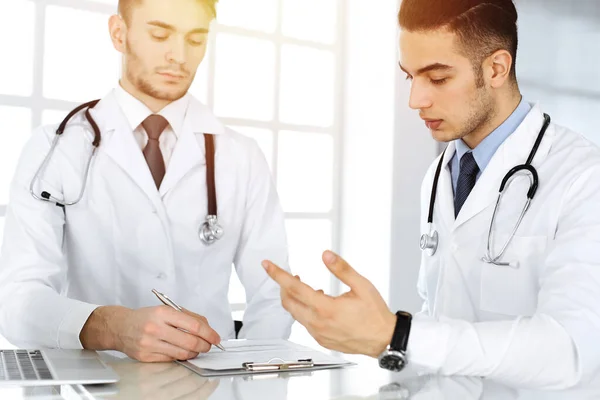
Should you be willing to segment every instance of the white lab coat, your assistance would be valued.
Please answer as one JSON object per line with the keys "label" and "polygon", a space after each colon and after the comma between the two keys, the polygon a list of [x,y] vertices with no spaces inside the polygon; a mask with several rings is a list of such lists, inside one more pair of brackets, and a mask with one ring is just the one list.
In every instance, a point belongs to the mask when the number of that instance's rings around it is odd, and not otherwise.
{"label": "white lab coat", "polygon": [[[279,289],[260,266],[263,259],[271,259],[287,267],[288,261],[284,217],[266,161],[255,141],[225,128],[205,105],[192,98],[185,118],[183,132],[177,143],[161,187],[157,190],[142,153],[111,91],[91,112],[102,133],[102,141],[91,168],[82,200],[76,205],[63,208],[31,198],[29,186],[54,137],[55,127],[43,127],[35,131],[23,152],[11,188],[0,266],[0,333],[14,344],[80,349],[79,333],[90,314],[99,305],[120,305],[136,308],[161,304],[151,292],[152,287],[171,296],[178,304],[204,316],[223,339],[234,338],[234,326],[228,299],[228,288],[233,263],[246,292],[247,306],[241,338],[288,338],[293,320],[281,306]],[[74,200],[79,194],[91,145],[92,131],[81,113],[69,124],[36,191],[46,190],[59,199]],[[211,246],[203,245],[197,231],[207,215],[206,169],[203,132],[215,134],[217,203],[220,222],[224,229],[224,237]]]}
{"label": "white lab coat", "polygon": [[[424,300],[423,309],[415,318],[408,348],[411,362],[429,371],[490,377],[513,384],[550,388],[568,387],[592,375],[600,365],[600,208],[600,150],[584,137],[554,124],[549,126],[533,162],[539,174],[539,189],[503,260],[519,262],[517,269],[484,263],[481,259],[486,249],[488,232],[501,181],[510,168],[525,162],[543,123],[543,114],[535,104],[522,124],[499,148],[480,177],[456,219],[454,215],[453,194],[450,171],[447,165],[455,151],[454,144],[450,144],[444,156],[432,226],[439,232],[439,247],[432,257],[423,254],[418,285],[419,292]],[[521,174],[505,191],[494,227],[496,255],[512,230],[525,202],[530,180]],[[421,196],[421,233],[428,233],[427,216],[433,179],[439,158],[432,163],[423,182]]]}

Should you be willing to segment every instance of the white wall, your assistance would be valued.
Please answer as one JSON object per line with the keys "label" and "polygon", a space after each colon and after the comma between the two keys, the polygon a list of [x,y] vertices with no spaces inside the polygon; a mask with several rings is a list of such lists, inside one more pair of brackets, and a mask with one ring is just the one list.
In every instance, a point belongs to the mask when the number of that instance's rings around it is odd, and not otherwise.
{"label": "white wall", "polygon": [[342,194],[340,222],[340,249],[343,256],[362,274],[369,278],[381,291],[384,298],[388,298],[390,262],[390,241],[392,198],[392,191],[395,95],[393,82],[396,67],[396,0],[381,0],[374,2],[359,0],[346,0],[345,47],[345,77],[342,164]]}
{"label": "white wall", "polygon": [[[352,266],[374,283],[386,301],[390,298],[389,290],[391,258],[392,205],[394,156],[396,97],[394,82],[397,68],[397,39],[396,26],[397,0],[366,1],[362,0],[343,0],[345,5],[344,28],[344,92],[339,94],[343,97],[343,115],[341,171],[342,170],[340,226],[340,252]],[[331,382],[331,395],[339,393],[339,387],[352,388],[356,395],[372,396],[361,381],[345,380],[339,377]],[[364,379],[380,379],[381,377],[364,376]]]}
{"label": "white wall", "polygon": [[574,1],[554,0],[516,0],[519,13],[520,46],[517,58],[517,72],[522,92],[528,101],[539,101],[544,111],[550,114],[554,121],[583,134],[600,145],[600,131],[596,122],[600,113],[600,0],[578,0]]}
{"label": "white wall", "polygon": [[[434,141],[416,111],[409,108],[410,83],[405,79],[405,74],[398,68],[396,59],[394,66],[394,89],[395,93],[393,159],[393,181],[390,242],[390,279],[387,283],[389,292],[389,302],[391,310],[404,310],[415,313],[421,307],[422,301],[417,294],[416,287],[421,255],[419,247],[420,232],[419,228],[420,218],[420,190],[423,177],[428,167],[439,151],[437,142]],[[394,48],[397,59],[399,51],[397,16],[400,1],[397,1],[394,23],[396,28]]]}
{"label": "white wall", "polygon": [[421,251],[419,247],[420,231],[419,227],[421,215],[420,204],[420,192],[422,180],[427,169],[439,151],[438,146],[420,118],[417,111],[410,109],[408,105],[410,86],[403,73],[397,67],[396,78],[396,97],[394,159],[394,179],[391,246],[390,303],[392,310],[403,310],[414,312],[421,308],[422,301],[417,294],[416,285],[420,263]]}

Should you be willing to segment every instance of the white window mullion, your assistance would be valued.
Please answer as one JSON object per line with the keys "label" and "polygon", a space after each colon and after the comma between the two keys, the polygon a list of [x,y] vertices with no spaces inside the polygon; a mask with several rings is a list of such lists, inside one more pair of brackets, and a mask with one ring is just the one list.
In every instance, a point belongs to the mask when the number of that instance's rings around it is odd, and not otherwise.
{"label": "white window mullion", "polygon": [[38,127],[41,123],[41,116],[43,104],[43,76],[45,45],[45,41],[44,37],[46,28],[46,6],[44,2],[40,2],[36,4],[35,17],[35,22],[34,27],[35,31],[34,36],[34,55],[33,64],[34,68],[33,73],[33,89],[31,105],[32,111],[32,127]]}

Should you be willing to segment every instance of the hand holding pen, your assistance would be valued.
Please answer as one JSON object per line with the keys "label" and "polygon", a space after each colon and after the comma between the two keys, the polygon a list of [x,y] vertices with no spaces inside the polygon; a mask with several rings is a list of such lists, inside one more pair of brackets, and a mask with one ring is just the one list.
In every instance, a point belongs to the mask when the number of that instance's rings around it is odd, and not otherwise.
{"label": "hand holding pen", "polygon": [[124,353],[131,358],[143,362],[168,362],[176,360],[186,360],[195,358],[201,353],[206,353],[210,351],[213,345],[220,343],[221,339],[218,333],[210,327],[206,318],[186,310],[181,311],[173,305],[166,307],[162,305],[135,309],[119,306],[101,306],[95,309],[89,317],[80,334],[80,339],[85,348],[103,350],[116,350]]}
{"label": "hand holding pen", "polygon": [[[152,293],[154,293],[157,298],[164,304],[176,310],[181,312],[185,312],[184,309],[177,304],[166,295],[154,289],[152,289]],[[224,347],[220,344],[213,344],[222,351],[226,351]]]}

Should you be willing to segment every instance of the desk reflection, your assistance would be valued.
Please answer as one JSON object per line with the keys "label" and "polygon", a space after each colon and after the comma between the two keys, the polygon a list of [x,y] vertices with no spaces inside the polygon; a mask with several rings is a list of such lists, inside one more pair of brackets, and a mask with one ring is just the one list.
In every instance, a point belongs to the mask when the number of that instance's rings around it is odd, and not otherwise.
{"label": "desk reflection", "polygon": [[[366,398],[372,400],[398,400],[402,399],[421,400],[437,399],[494,400],[510,400],[514,399],[525,400],[568,400],[575,399],[579,400],[600,399],[600,385],[598,380],[582,386],[562,391],[544,391],[511,387],[494,381],[470,377],[447,377],[435,375],[419,376],[396,380],[379,388],[378,393]],[[339,399],[350,400],[352,397],[342,397]]]}
{"label": "desk reflection", "polygon": [[287,399],[287,387],[289,379],[300,377],[310,377],[312,373],[271,374],[213,378],[203,377],[175,363],[140,363],[127,358],[117,357],[105,352],[100,357],[114,369],[121,379],[119,383],[113,385],[89,386],[88,391],[97,398],[118,399],[128,399],[171,400],[193,399],[264,400],[278,400]]}
{"label": "desk reflection", "polygon": [[139,363],[127,358],[117,357],[104,353],[100,356],[120,375],[121,381],[114,385],[87,387],[91,394],[97,399],[158,399],[163,400],[186,399],[239,400],[396,400],[411,399],[415,400],[444,399],[478,400],[482,399],[497,400],[545,400],[600,399],[600,377],[593,382],[565,391],[541,391],[512,387],[490,380],[467,377],[448,377],[437,375],[420,375],[415,371],[409,369],[398,374],[392,374],[378,368],[375,361],[369,359],[355,360],[357,366],[334,370],[257,375],[205,378],[175,363],[151,364]]}
{"label": "desk reflection", "polygon": [[110,365],[122,379],[115,385],[89,386],[88,391],[97,397],[116,399],[137,399],[160,400],[189,399],[209,399],[220,384],[220,380],[202,377],[174,363],[142,363],[109,355],[104,353],[101,358]]}

